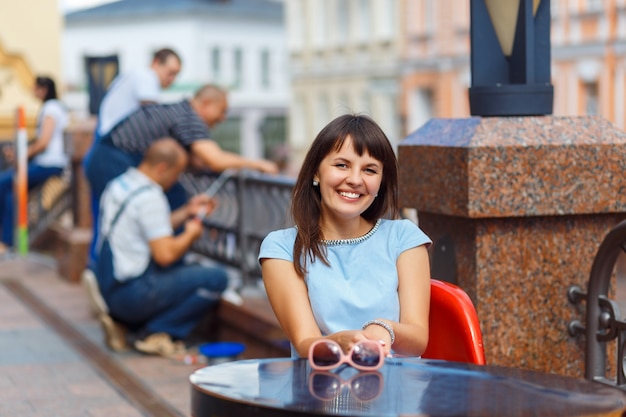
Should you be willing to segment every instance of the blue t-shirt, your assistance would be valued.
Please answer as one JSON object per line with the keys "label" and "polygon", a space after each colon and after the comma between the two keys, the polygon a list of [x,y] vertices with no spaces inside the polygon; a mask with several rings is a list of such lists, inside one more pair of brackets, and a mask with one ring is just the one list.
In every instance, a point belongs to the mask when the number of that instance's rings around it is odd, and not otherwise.
{"label": "blue t-shirt", "polygon": [[[417,225],[408,220],[392,220],[380,219],[372,230],[362,237],[343,241],[338,244],[327,244],[327,256],[330,267],[319,260],[307,265],[308,272],[305,277],[311,307],[317,323],[323,335],[329,334],[344,330],[360,329],[364,322],[377,318],[399,321],[398,279],[396,261],[403,251],[432,242]],[[259,259],[270,258],[293,261],[293,248],[296,235],[296,228],[290,228],[271,232],[264,240],[260,249]]]}

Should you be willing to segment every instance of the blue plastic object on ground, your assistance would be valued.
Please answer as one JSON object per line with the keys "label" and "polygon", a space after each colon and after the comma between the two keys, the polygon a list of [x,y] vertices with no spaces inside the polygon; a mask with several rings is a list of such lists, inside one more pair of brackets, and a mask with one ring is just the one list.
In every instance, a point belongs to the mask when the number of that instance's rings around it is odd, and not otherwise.
{"label": "blue plastic object on ground", "polygon": [[198,347],[199,352],[208,358],[234,358],[245,350],[245,345],[241,343],[233,342],[213,342],[203,344]]}

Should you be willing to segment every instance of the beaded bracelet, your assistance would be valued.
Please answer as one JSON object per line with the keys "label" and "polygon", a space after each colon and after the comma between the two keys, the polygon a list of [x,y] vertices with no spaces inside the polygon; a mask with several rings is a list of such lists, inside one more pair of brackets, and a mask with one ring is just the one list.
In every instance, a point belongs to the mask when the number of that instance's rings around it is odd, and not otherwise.
{"label": "beaded bracelet", "polygon": [[383,321],[379,320],[370,320],[363,324],[362,329],[366,329],[369,325],[377,325],[382,327],[389,332],[391,339],[391,344],[392,346],[395,340],[395,333],[391,325],[390,325]]}

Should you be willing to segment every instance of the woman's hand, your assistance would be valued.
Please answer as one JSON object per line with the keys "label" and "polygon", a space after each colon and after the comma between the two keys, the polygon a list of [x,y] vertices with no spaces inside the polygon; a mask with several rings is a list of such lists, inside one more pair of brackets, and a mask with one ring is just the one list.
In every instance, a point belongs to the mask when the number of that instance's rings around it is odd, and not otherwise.
{"label": "woman's hand", "polygon": [[[367,339],[372,340],[380,341],[383,345],[383,349],[386,356],[391,355],[391,336],[389,332],[383,327],[379,325],[375,324],[371,324],[364,329],[363,332],[364,335]],[[393,327],[393,325],[390,321],[386,320],[386,323]]]}

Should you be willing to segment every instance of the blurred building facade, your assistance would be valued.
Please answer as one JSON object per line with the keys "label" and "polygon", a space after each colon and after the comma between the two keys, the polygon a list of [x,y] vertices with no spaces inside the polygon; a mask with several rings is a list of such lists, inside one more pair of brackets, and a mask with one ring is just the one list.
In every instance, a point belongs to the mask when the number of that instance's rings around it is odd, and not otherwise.
{"label": "blurred building facade", "polygon": [[[178,49],[185,64],[176,84],[164,94],[163,101],[173,101],[189,95],[202,83],[215,82],[230,89],[231,119],[221,127],[237,139],[236,150],[251,156],[269,155],[281,145],[266,142],[274,136],[288,137],[293,166],[297,166],[313,138],[332,117],[346,112],[367,113],[377,119],[394,144],[432,117],[469,117],[467,90],[471,82],[469,66],[469,0],[292,0],[282,3],[262,0],[190,1],[145,0],[121,1],[68,14],[64,26],[56,1],[3,2],[0,17],[0,136],[13,135],[15,107],[22,104],[33,118],[40,104],[32,97],[32,80],[37,73],[48,73],[58,81],[63,99],[71,109],[87,109],[85,57],[117,54],[121,71],[148,64],[153,51],[165,45]],[[551,0],[552,26],[552,76],[555,92],[554,115],[598,115],[626,128],[626,0]],[[284,126],[287,106],[289,114],[287,133]]]}
{"label": "blurred building facade", "polygon": [[402,58],[403,74],[401,79],[402,91],[399,104],[403,123],[402,128],[403,137],[417,129],[432,117],[445,118],[469,117],[469,107],[468,90],[471,82],[469,57],[470,53],[469,29],[470,25],[470,1],[440,0],[407,0],[405,18],[403,22],[405,41]]}
{"label": "blurred building facade", "polygon": [[60,41],[62,28],[62,17],[58,10],[58,4],[56,0],[43,1],[37,0],[22,0],[20,1],[4,1],[0,7],[0,139],[12,139],[15,134],[15,114],[18,106],[24,106],[28,120],[32,125],[41,104],[33,95],[34,78],[38,75],[52,76],[62,89]]}
{"label": "blurred building facade", "polygon": [[[557,116],[596,115],[607,119],[623,130],[626,125],[626,0],[551,0],[552,83],[555,88],[553,114]],[[468,89],[471,83],[469,64],[469,2],[460,2],[453,0],[411,0],[407,2],[406,24],[407,30],[401,107],[405,134],[411,133],[431,117],[469,117]]]}
{"label": "blurred building facade", "polygon": [[291,73],[292,99],[290,111],[289,134],[293,166],[299,166],[310,144],[320,129],[336,116],[346,113],[363,113],[373,115],[395,145],[401,137],[401,127],[399,115],[401,67],[404,38],[403,17],[404,1],[392,0],[298,0],[285,2],[288,43]]}
{"label": "blurred building facade", "polygon": [[118,56],[120,72],[149,66],[153,52],[162,47],[171,47],[182,57],[182,70],[172,87],[163,92],[163,102],[177,101],[190,96],[202,85],[211,82],[226,88],[229,92],[229,119],[214,132],[223,139],[222,146],[250,157],[272,157],[273,149],[285,141],[285,121],[289,98],[289,89],[285,34],[282,4],[274,1],[260,0],[206,0],[202,1],[182,0],[123,0],[67,14],[63,36],[63,58],[64,78],[68,86],[67,103],[72,109],[85,111],[88,107],[86,63],[87,57]]}
{"label": "blurred building facade", "polygon": [[552,22],[552,76],[555,93],[555,114],[568,115],[597,115],[609,120],[623,130],[626,126],[626,49],[626,0],[587,0],[583,1],[561,0],[552,0],[551,6]]}
{"label": "blurred building facade", "polygon": [[[290,111],[289,135],[296,165],[321,127],[334,116],[350,111],[368,113],[379,122],[394,144],[432,118],[461,118],[470,116],[468,90],[471,84],[470,63],[470,0],[299,0],[285,3],[292,77],[293,99]],[[606,118],[622,129],[626,126],[626,0],[551,0],[552,81],[555,93],[553,115],[596,115]]]}

